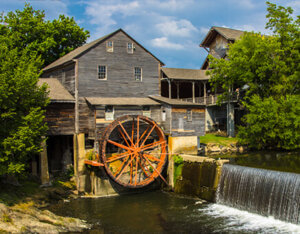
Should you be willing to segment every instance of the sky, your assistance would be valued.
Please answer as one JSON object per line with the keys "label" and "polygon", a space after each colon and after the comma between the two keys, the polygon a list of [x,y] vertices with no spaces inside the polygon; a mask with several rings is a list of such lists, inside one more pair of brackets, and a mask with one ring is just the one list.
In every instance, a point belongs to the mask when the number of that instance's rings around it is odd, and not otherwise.
{"label": "sky", "polygon": [[[264,0],[27,0],[35,9],[45,10],[46,19],[52,20],[63,14],[74,18],[78,25],[90,31],[90,35],[89,42],[121,28],[152,53],[169,67],[182,68],[199,69],[208,53],[202,48],[199,45],[211,27],[214,26],[227,27],[235,29],[260,32],[266,34],[271,34],[265,28],[267,8]],[[18,9],[23,10],[25,1],[23,0],[0,0],[0,11],[5,13]],[[285,6],[291,6],[294,10],[294,15],[299,15],[300,9],[300,0],[270,0],[270,2]]]}

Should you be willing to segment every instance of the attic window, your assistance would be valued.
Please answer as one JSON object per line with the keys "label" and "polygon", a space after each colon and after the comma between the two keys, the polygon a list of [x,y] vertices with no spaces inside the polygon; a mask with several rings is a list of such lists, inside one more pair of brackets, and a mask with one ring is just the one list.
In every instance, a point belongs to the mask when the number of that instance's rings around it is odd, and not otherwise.
{"label": "attic window", "polygon": [[98,67],[98,79],[102,80],[106,80],[107,78],[106,66],[100,65]]}
{"label": "attic window", "polygon": [[113,52],[113,41],[107,41],[106,44],[106,51],[109,52]]}
{"label": "attic window", "polygon": [[140,67],[135,67],[134,70],[134,76],[136,81],[142,81],[142,68]]}
{"label": "attic window", "polygon": [[106,105],[108,106],[105,106],[105,120],[114,120],[114,107],[110,105]]}
{"label": "attic window", "polygon": [[133,53],[133,48],[134,50],[133,46],[133,43],[127,43],[127,52],[129,53]]}
{"label": "attic window", "polygon": [[143,106],[143,111],[142,109],[143,113],[143,117],[144,116],[151,118],[151,111],[150,106]]}

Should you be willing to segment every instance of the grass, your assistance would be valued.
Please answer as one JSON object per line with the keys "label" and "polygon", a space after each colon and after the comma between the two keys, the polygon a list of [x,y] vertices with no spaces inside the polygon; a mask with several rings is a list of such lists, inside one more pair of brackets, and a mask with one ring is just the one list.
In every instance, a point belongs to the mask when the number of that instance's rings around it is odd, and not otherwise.
{"label": "grass", "polygon": [[37,193],[41,190],[38,183],[37,182],[29,181],[23,181],[25,182],[21,182],[21,186],[16,186],[9,184],[4,183],[0,183],[1,190],[0,191],[0,202],[10,206],[17,204],[21,202],[27,197],[28,197]]}
{"label": "grass", "polygon": [[224,146],[230,146],[232,144],[236,144],[238,140],[237,138],[230,138],[218,135],[213,133],[209,133],[204,136],[201,136],[200,139],[200,143],[203,144],[207,144],[209,143],[214,144],[218,144]]}
{"label": "grass", "polygon": [[6,223],[11,223],[12,221],[11,217],[7,214],[5,213],[3,213],[2,218],[1,220]]}

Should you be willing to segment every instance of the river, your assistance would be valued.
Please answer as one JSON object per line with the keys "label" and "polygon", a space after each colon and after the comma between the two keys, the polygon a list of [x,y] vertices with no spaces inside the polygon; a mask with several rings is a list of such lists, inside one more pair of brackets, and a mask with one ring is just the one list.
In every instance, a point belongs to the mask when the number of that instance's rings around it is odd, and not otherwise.
{"label": "river", "polygon": [[300,226],[298,225],[276,220],[271,217],[265,217],[219,204],[207,203],[198,199],[194,199],[160,191],[154,191],[141,194],[135,194],[101,198],[82,198],[65,202],[58,203],[48,208],[55,213],[64,216],[68,216],[83,219],[94,225],[92,229],[85,232],[88,233],[300,233]]}

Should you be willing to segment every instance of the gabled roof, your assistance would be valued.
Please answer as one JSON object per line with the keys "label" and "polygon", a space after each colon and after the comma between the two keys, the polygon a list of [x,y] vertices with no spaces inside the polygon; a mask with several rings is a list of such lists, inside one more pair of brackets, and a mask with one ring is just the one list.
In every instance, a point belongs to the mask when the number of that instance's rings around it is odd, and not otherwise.
{"label": "gabled roof", "polygon": [[108,105],[127,106],[134,106],[153,105],[160,105],[159,103],[149,98],[127,98],[111,97],[107,98],[97,97],[86,97],[86,100],[92,105]]}
{"label": "gabled roof", "polygon": [[164,103],[172,106],[183,106],[200,107],[204,107],[205,105],[197,103],[187,102],[176,99],[172,99],[160,96],[152,95],[150,96],[148,96],[152,99],[160,103]]}
{"label": "gabled roof", "polygon": [[40,78],[38,82],[39,87],[40,86],[44,83],[48,84],[49,88],[49,97],[51,102],[59,102],[70,103],[74,103],[75,101],[74,97],[72,96],[56,78]]}
{"label": "gabled roof", "polygon": [[209,46],[216,36],[218,34],[222,35],[224,38],[230,41],[234,41],[238,39],[243,35],[245,31],[238,30],[234,29],[213,26],[207,34],[206,36],[200,44],[200,47],[209,47]]}
{"label": "gabled roof", "polygon": [[44,68],[43,67],[43,71],[45,71],[56,67],[59,66],[73,62],[72,60],[77,58],[79,57],[94,47],[109,39],[109,38],[113,36],[119,32],[122,32],[133,41],[148,53],[161,63],[161,66],[165,64],[161,61],[134,39],[123,30],[119,29],[109,34],[91,42],[79,47],[72,51],[55,61]]}
{"label": "gabled roof", "polygon": [[205,74],[206,70],[195,69],[191,69],[173,68],[164,68],[166,67],[162,68],[163,73],[168,77],[166,78],[177,80],[208,80],[209,78],[210,77]]}

